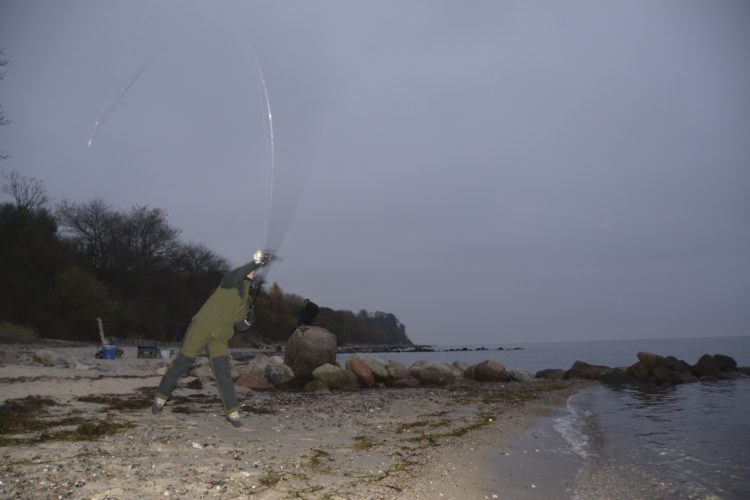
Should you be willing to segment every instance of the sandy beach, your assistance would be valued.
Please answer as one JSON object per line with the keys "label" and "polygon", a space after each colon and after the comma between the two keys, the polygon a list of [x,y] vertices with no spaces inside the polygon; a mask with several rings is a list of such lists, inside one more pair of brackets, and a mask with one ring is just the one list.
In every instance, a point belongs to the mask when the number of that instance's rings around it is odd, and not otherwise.
{"label": "sandy beach", "polygon": [[[497,451],[514,448],[518,439],[538,418],[555,412],[585,382],[553,381],[482,383],[462,379],[453,386],[406,389],[381,388],[319,395],[295,390],[259,392],[237,387],[246,426],[236,431],[224,419],[211,377],[185,377],[162,415],[151,416],[150,403],[166,360],[137,358],[136,347],[125,347],[123,356],[116,360],[95,359],[96,346],[36,345],[0,345],[0,401],[5,422],[0,440],[0,496],[7,498],[270,498],[491,498],[543,498],[522,475],[497,476]],[[61,355],[55,366],[42,366],[31,358],[41,348]],[[243,363],[235,362],[235,368],[241,372]]]}

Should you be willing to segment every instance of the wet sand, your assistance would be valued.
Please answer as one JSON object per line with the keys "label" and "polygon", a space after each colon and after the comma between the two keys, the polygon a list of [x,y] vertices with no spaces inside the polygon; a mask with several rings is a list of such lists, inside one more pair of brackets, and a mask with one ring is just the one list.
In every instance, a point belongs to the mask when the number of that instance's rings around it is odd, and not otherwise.
{"label": "wet sand", "polygon": [[[539,418],[556,412],[571,393],[588,384],[583,382],[484,383],[462,380],[454,386],[407,389],[384,388],[316,395],[299,391],[257,392],[237,387],[246,427],[238,431],[225,422],[213,380],[185,377],[162,415],[152,416],[148,407],[166,361],[136,358],[136,348],[127,348],[119,360],[96,360],[93,347],[0,346],[0,404],[31,402],[39,406],[26,427],[1,435],[0,495],[4,498],[209,498],[522,498],[514,493],[528,489],[528,479],[519,474],[497,475],[497,470],[507,458],[506,470],[526,463],[519,454],[497,455],[514,447]],[[30,361],[34,351],[44,347],[61,354],[69,366],[43,367]],[[91,425],[81,427],[81,422],[102,424],[91,431]]]}

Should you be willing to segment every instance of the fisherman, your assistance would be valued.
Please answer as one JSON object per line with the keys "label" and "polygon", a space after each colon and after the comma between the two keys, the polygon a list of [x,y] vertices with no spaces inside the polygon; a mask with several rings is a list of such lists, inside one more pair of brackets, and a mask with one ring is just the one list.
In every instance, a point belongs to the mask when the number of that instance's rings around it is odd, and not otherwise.
{"label": "fisherman", "polygon": [[152,413],[156,415],[160,413],[180,379],[185,376],[197,356],[207,347],[209,360],[223,404],[227,420],[236,428],[242,427],[239,411],[239,405],[231,376],[228,352],[228,341],[236,331],[246,331],[254,321],[254,316],[250,292],[255,270],[268,263],[270,255],[260,250],[254,254],[253,261],[230,272],[224,276],[218,287],[206,301],[193,318],[186,332],[182,347],[162,379],[152,407]]}

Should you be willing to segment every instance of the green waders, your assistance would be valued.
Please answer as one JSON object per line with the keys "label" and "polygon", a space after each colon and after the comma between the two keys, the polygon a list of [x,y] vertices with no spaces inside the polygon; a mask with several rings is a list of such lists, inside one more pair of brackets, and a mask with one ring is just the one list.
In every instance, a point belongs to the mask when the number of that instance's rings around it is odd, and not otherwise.
{"label": "green waders", "polygon": [[234,333],[234,323],[242,319],[248,312],[249,281],[243,278],[256,267],[252,262],[227,274],[220,285],[207,300],[192,320],[179,353],[165,374],[160,384],[152,410],[155,414],[159,413],[179,381],[185,375],[195,359],[203,350],[207,349],[211,366],[228,420],[236,427],[240,427],[239,414],[239,405],[231,376],[228,352],[228,342]]}

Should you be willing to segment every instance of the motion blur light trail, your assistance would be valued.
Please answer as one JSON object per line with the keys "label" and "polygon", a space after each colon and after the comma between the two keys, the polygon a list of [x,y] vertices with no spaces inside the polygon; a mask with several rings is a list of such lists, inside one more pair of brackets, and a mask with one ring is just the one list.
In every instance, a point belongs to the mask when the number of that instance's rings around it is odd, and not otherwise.
{"label": "motion blur light trail", "polygon": [[[153,60],[154,56],[144,64],[126,86],[124,90],[120,93],[111,106],[109,104],[112,95],[114,91],[110,92],[110,96],[105,101],[99,114],[89,138],[87,145],[91,147],[95,137],[103,125],[112,114],[125,95]],[[124,67],[124,62],[129,58],[132,53],[135,42],[139,37],[150,12],[155,4],[156,0],[151,0],[148,5],[133,36],[129,45],[122,58],[115,83],[121,80],[122,74]]]}

